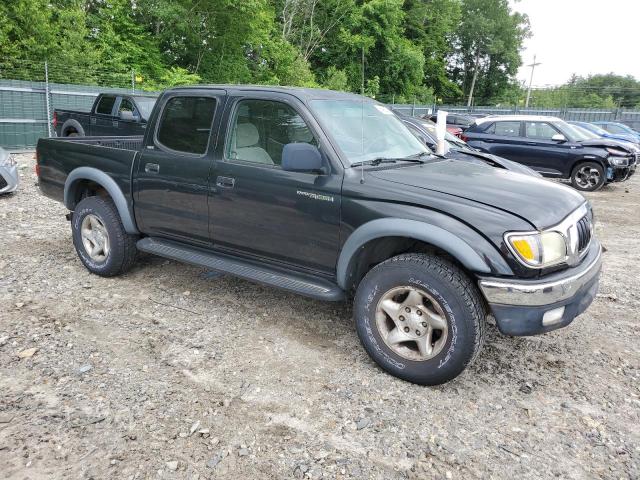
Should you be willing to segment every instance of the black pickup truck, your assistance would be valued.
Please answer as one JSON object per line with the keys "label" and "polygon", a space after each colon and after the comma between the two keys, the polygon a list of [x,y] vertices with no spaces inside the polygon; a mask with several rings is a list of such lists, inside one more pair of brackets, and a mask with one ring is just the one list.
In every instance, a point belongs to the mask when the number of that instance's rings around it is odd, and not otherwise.
{"label": "black pickup truck", "polygon": [[67,205],[73,239],[80,261],[94,274],[113,277],[132,268],[139,250],[325,300],[338,301],[353,298],[356,329],[365,349],[382,368],[401,378],[421,384],[439,384],[458,376],[477,356],[484,341],[486,316],[492,314],[501,332],[510,335],[535,335],[565,326],[587,308],[597,294],[602,248],[594,235],[591,205],[575,190],[553,182],[487,165],[434,156],[388,108],[368,98],[331,91],[275,87],[205,86],[170,89],[160,96],[143,137],[56,139],[40,139],[37,148],[37,169],[41,193]]}
{"label": "black pickup truck", "polygon": [[96,97],[90,112],[59,109],[54,110],[53,123],[57,137],[94,136],[115,136],[142,135],[157,98],[149,96],[133,95],[101,94]]}

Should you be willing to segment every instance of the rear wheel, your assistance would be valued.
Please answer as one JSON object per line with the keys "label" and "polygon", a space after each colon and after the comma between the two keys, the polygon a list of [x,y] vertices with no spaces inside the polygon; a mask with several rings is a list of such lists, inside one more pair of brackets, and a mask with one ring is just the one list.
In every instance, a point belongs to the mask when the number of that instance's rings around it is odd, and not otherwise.
{"label": "rear wheel", "polygon": [[463,271],[451,263],[434,256],[425,254],[404,254],[390,259],[376,266],[367,274],[358,287],[354,303],[354,313],[358,334],[364,347],[375,362],[382,368],[393,375],[417,384],[436,385],[449,381],[459,375],[479,354],[484,340],[485,322],[486,313],[481,298],[475,286]]}
{"label": "rear wheel", "polygon": [[135,261],[137,253],[136,244],[137,236],[127,234],[123,226],[118,212],[113,202],[107,198],[94,196],[86,198],[79,202],[73,213],[72,224],[73,242],[80,260],[89,271],[98,275],[108,277],[123,273],[130,269]]}
{"label": "rear wheel", "polygon": [[575,188],[582,191],[595,191],[601,189],[606,180],[603,167],[599,164],[595,162],[583,162],[574,167],[571,177],[571,182],[574,187]]}

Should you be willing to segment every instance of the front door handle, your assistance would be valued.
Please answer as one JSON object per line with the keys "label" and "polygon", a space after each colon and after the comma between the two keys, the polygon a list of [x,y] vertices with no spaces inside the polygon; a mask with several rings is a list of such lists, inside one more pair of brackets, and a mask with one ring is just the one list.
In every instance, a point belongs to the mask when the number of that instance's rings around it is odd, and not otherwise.
{"label": "front door handle", "polygon": [[230,177],[218,176],[216,179],[216,185],[223,188],[233,188],[235,184],[235,179]]}
{"label": "front door handle", "polygon": [[146,164],[145,165],[145,172],[148,173],[159,173],[160,169],[160,166],[157,164],[152,163],[148,163]]}

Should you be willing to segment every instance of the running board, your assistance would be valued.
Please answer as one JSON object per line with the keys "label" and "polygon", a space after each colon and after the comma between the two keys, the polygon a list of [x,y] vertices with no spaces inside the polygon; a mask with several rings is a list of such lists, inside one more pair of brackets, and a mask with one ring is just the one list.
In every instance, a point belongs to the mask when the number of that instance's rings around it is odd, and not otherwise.
{"label": "running board", "polygon": [[339,301],[345,298],[344,293],[337,285],[327,280],[301,274],[293,274],[277,269],[232,257],[227,255],[206,251],[195,247],[187,246],[172,241],[150,237],[146,237],[137,242],[138,250],[166,258],[207,268],[226,273],[251,281],[279,288],[317,299],[328,301]]}

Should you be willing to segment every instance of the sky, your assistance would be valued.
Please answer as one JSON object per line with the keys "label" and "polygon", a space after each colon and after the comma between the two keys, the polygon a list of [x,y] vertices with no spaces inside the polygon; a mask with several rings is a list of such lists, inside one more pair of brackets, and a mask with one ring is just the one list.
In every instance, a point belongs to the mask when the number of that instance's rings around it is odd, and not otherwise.
{"label": "sky", "polygon": [[525,40],[524,49],[521,53],[524,66],[519,69],[518,79],[529,82],[531,68],[525,66],[532,63],[534,54],[537,56],[536,61],[542,63],[535,68],[533,82],[533,86],[559,85],[566,82],[573,73],[583,76],[592,74],[613,72],[622,75],[632,75],[640,81],[640,0],[509,0],[513,10],[525,13],[529,16],[532,34],[531,38]]}

